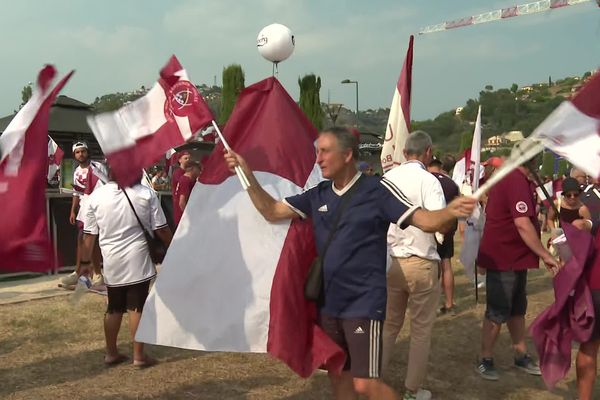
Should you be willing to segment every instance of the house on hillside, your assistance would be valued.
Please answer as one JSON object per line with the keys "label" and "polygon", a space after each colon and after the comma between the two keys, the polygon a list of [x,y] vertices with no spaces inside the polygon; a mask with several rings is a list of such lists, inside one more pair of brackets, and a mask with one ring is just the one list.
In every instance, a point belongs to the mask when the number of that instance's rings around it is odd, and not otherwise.
{"label": "house on hillside", "polygon": [[503,148],[509,148],[520,142],[524,139],[524,134],[520,131],[512,131],[507,133],[490,137],[482,147],[482,151],[494,151]]}
{"label": "house on hillside", "polygon": [[487,140],[484,146],[482,146],[482,151],[493,151],[506,146],[509,142],[501,135],[497,135],[489,138]]}

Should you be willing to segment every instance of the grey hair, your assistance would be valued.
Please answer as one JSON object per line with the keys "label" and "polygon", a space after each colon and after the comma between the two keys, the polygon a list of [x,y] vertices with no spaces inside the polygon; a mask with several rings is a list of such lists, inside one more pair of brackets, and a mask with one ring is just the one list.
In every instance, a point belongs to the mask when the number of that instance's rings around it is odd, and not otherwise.
{"label": "grey hair", "polygon": [[574,178],[578,175],[587,175],[587,173],[581,169],[580,169],[576,167],[572,167],[570,171],[570,177]]}
{"label": "grey hair", "polygon": [[336,137],[339,149],[342,151],[351,150],[353,159],[358,161],[359,155],[359,147],[358,149],[359,142],[358,138],[348,129],[344,127],[338,127],[334,126],[323,131],[319,134],[330,134]]}
{"label": "grey hair", "polygon": [[423,131],[419,130],[413,132],[409,134],[405,144],[404,150],[406,155],[415,156],[420,156],[424,154],[428,148],[432,148],[432,140],[429,134]]}

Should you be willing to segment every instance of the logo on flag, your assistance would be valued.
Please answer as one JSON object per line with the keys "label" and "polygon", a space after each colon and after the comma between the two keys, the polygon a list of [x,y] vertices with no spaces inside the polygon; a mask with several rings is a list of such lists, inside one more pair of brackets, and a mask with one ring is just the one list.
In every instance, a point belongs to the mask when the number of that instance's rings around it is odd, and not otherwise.
{"label": "logo on flag", "polygon": [[167,98],[165,101],[165,117],[171,121],[175,120],[174,119],[173,115],[180,117],[187,117],[193,110],[193,106],[198,104],[200,100],[200,96],[193,84],[188,81],[178,81],[167,93]]}
{"label": "logo on flag", "polygon": [[189,80],[186,72],[174,55],[160,72],[160,79],[145,96],[125,105],[119,110],[87,117],[88,122],[102,149],[114,173],[116,181],[122,186],[127,186],[138,180],[140,170],[154,164],[171,148],[177,147],[192,139],[195,133],[210,124],[213,119],[211,111],[195,87]]}

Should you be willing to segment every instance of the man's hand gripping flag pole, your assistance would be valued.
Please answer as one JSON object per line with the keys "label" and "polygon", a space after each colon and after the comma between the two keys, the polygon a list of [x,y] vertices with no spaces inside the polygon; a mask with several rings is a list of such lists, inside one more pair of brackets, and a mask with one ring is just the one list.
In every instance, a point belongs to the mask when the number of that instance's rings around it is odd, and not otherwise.
{"label": "man's hand gripping flag pole", "polygon": [[[249,181],[245,174],[238,164],[235,168],[236,175],[237,175],[244,190],[247,190],[250,186]],[[231,148],[225,139],[217,124],[213,119],[212,124],[216,131],[226,150],[232,150]]]}

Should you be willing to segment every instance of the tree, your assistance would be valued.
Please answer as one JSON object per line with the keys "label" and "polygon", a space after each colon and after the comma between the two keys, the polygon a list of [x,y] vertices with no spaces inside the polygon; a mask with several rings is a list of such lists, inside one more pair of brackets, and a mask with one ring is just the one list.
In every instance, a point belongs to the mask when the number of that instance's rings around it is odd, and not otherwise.
{"label": "tree", "polygon": [[518,90],[518,85],[515,83],[513,83],[510,90],[513,94],[516,94]]}
{"label": "tree", "polygon": [[300,87],[300,98],[299,105],[300,107],[308,118],[318,130],[321,130],[323,126],[323,121],[324,113],[320,101],[320,96],[319,94],[321,86],[321,82],[320,77],[318,77],[313,74],[309,74],[297,80]]}
{"label": "tree", "polygon": [[32,97],[32,88],[31,83],[25,86],[24,86],[21,92],[22,100],[21,107],[26,104],[28,100]]}
{"label": "tree", "polygon": [[467,149],[471,147],[473,138],[473,132],[471,132],[467,131],[467,132],[462,133],[460,143],[459,153],[462,153]]}
{"label": "tree", "polygon": [[567,175],[570,169],[569,164],[566,159],[560,159],[558,165],[558,175],[560,176]]}
{"label": "tree", "polygon": [[584,79],[590,77],[592,73],[589,71],[588,71],[584,73],[583,76]]}
{"label": "tree", "polygon": [[221,106],[221,110],[219,120],[219,124],[225,124],[229,118],[233,110],[235,104],[240,93],[244,88],[245,75],[240,64],[233,64],[223,69],[222,77],[223,83]]}
{"label": "tree", "polygon": [[544,177],[549,177],[553,176],[554,172],[554,164],[555,158],[551,151],[546,151],[543,155],[541,174]]}
{"label": "tree", "polygon": [[493,86],[491,85],[486,85],[485,88],[485,90],[489,91],[493,91]]}

